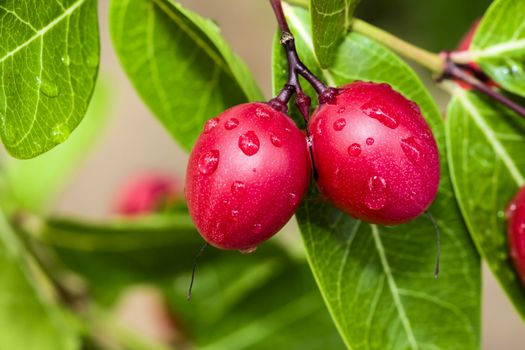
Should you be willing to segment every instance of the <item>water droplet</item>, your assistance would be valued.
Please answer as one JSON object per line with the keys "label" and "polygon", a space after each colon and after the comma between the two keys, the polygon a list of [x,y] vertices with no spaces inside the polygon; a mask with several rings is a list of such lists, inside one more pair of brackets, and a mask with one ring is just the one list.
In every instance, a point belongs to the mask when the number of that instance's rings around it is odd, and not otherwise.
{"label": "water droplet", "polygon": [[226,121],[226,124],[225,122],[224,126],[226,130],[231,130],[235,128],[239,125],[239,123],[238,119],[234,118],[229,119],[231,120]]}
{"label": "water droplet", "polygon": [[63,142],[66,141],[69,136],[71,132],[68,126],[64,124],[59,124],[54,127],[53,128],[51,132],[51,138],[54,142],[58,144]]}
{"label": "water droplet", "polygon": [[41,78],[37,76],[36,78],[39,89],[45,96],[52,98],[54,98],[58,96],[60,91],[57,85],[51,82]]}
{"label": "water droplet", "polygon": [[289,193],[288,196],[288,201],[290,205],[290,206],[295,207],[299,204],[299,196],[296,195],[298,194],[293,193]]}
{"label": "water droplet", "polygon": [[374,144],[375,140],[372,138],[370,137],[366,139],[366,144],[370,146]]}
{"label": "water droplet", "polygon": [[261,118],[268,118],[270,117],[270,113],[266,111],[262,108],[258,107],[255,112],[256,116],[260,117]]}
{"label": "water droplet", "polygon": [[412,136],[401,140],[400,144],[403,151],[410,162],[414,163],[414,164],[419,162],[421,155],[419,148],[420,147],[415,140]]}
{"label": "water droplet", "polygon": [[368,116],[372,118],[377,120],[389,128],[394,129],[398,127],[399,123],[396,116],[395,116],[393,111],[387,109],[387,107],[375,100],[371,100],[361,105],[361,110]]}
{"label": "water droplet", "polygon": [[93,68],[98,67],[99,63],[99,56],[97,53],[93,52],[87,57],[86,62],[87,66]]}
{"label": "water droplet", "polygon": [[341,114],[345,112],[345,107],[343,106],[339,108],[337,112],[337,113]]}
{"label": "water droplet", "polygon": [[344,118],[340,118],[335,121],[333,125],[334,130],[339,131],[341,131],[346,125],[346,120]]}
{"label": "water droplet", "polygon": [[204,128],[204,133],[208,133],[212,131],[219,123],[220,122],[219,118],[213,118],[209,120],[208,120],[205,125]]}
{"label": "water droplet", "polygon": [[239,216],[239,211],[234,209],[230,211],[228,219],[231,221],[236,222],[238,220]]}
{"label": "water droplet", "polygon": [[270,133],[270,139],[272,144],[277,147],[281,147],[282,146],[282,142],[280,138],[273,133]]}
{"label": "water droplet", "polygon": [[231,186],[231,191],[233,195],[239,197],[245,194],[246,190],[246,186],[243,182],[239,181],[234,181]]}
{"label": "water droplet", "polygon": [[354,143],[348,147],[348,154],[352,156],[357,156],[361,154],[361,147],[358,143]]}
{"label": "water droplet", "polygon": [[387,198],[386,194],[387,186],[385,179],[380,176],[375,175],[369,179],[368,188],[368,192],[365,198],[365,204],[369,209],[374,210],[378,210],[384,207],[386,203]]}
{"label": "water droplet", "polygon": [[307,145],[308,147],[312,147],[313,145],[313,143],[312,136],[308,136],[306,137]]}
{"label": "water droplet", "polygon": [[244,249],[239,250],[240,253],[244,254],[248,254],[252,253],[257,250],[257,246],[253,247],[252,247]]}
{"label": "water droplet", "polygon": [[257,234],[258,234],[262,232],[262,225],[257,223],[258,224],[254,224],[252,228],[252,233]]}
{"label": "water droplet", "polygon": [[257,153],[259,149],[260,145],[259,139],[258,138],[254,131],[249,131],[239,137],[239,139],[238,143],[239,147],[246,155],[251,156]]}
{"label": "water droplet", "polygon": [[70,61],[70,56],[68,55],[61,57],[61,60],[64,65],[69,66],[70,66],[71,60]]}
{"label": "water droplet", "polygon": [[199,160],[198,164],[198,168],[201,173],[205,175],[209,175],[213,173],[217,169],[219,161],[219,151],[217,150],[212,150],[202,154]]}

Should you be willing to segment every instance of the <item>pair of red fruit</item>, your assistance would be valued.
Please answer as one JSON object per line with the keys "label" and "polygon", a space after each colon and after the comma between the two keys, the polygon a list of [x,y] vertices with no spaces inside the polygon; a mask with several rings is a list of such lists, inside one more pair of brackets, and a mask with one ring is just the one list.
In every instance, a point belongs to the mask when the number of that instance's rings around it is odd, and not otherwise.
{"label": "pair of red fruit", "polygon": [[[354,82],[337,90],[337,96],[329,103],[321,103],[314,112],[308,124],[310,141],[286,114],[274,109],[267,103],[246,103],[231,108],[207,122],[192,151],[187,169],[185,193],[190,213],[200,233],[207,242],[216,247],[250,252],[284,226],[295,212],[308,187],[313,163],[316,168],[318,186],[324,196],[338,208],[356,218],[375,224],[394,225],[410,221],[424,212],[434,199],[438,188],[440,171],[438,150],[432,133],[417,105],[392,89],[389,85],[369,82]],[[310,157],[309,146],[314,160]]]}

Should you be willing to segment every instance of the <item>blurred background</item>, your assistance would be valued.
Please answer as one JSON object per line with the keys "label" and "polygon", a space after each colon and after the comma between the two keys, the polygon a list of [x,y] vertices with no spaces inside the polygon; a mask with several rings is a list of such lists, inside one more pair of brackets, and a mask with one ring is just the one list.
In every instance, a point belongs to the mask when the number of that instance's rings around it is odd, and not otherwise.
{"label": "blurred background", "polygon": [[[106,218],[115,211],[115,197],[118,189],[134,175],[154,171],[169,172],[183,180],[188,156],[168,135],[136,94],[119,65],[109,39],[107,1],[101,0],[99,7],[102,54],[100,77],[109,87],[111,102],[111,119],[94,150],[78,170],[57,203],[54,212],[78,217],[100,219]],[[485,0],[363,0],[356,15],[430,50],[440,50],[453,49],[473,21],[482,14],[491,1]],[[270,55],[275,23],[267,0],[180,0],[185,6],[218,22],[225,37],[234,49],[247,63],[268,98],[271,93],[271,68]],[[525,327],[487,269],[484,267],[483,296],[483,349],[521,349],[525,341]],[[448,96],[431,84],[430,78],[423,73],[429,87],[439,103],[443,106]],[[143,300],[135,300],[135,304],[151,308],[148,303],[156,304],[150,295]],[[292,227],[291,235],[299,235]]]}

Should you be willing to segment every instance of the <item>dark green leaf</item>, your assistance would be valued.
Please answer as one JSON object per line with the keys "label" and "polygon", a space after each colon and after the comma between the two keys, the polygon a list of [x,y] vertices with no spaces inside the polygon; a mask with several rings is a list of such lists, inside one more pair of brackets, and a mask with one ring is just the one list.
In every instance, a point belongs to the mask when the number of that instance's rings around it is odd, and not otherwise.
{"label": "dark green leaf", "polygon": [[[442,234],[442,272],[438,280],[434,280],[433,273],[436,242],[432,226],[428,218],[422,217],[410,223],[393,227],[386,227],[371,225],[354,220],[331,206],[312,190],[297,214],[311,268],[334,320],[349,348],[391,349],[477,349],[480,345],[480,263],[456,204],[448,174],[447,160],[442,156],[441,162],[442,176],[438,195],[430,210],[436,219]],[[337,52],[333,65],[324,71],[314,64],[306,11],[287,6],[287,12],[295,34],[301,56],[317,74],[333,85],[340,86],[356,79],[380,82],[386,82],[412,100],[417,102],[432,128],[442,155],[445,155],[443,122],[433,101],[413,71],[395,55],[370,39],[354,33],[347,36]],[[277,84],[283,81],[282,60],[277,59],[274,63],[275,80]]]}
{"label": "dark green leaf", "polygon": [[212,21],[202,18],[173,1],[163,0],[140,0],[120,1],[112,0],[111,5],[111,29],[113,42],[121,62],[133,84],[143,99],[171,134],[185,149],[190,149],[200,132],[205,121],[221,112],[228,107],[250,100],[261,100],[262,96],[246,66],[231,51],[221,36],[218,28]]}
{"label": "dark green leaf", "polygon": [[525,156],[523,152],[525,145],[525,122],[514,114],[475,93],[466,91],[456,86],[453,91],[454,96],[448,108],[446,128],[451,173],[456,195],[466,223],[480,253],[521,315],[525,320],[525,290],[519,283],[508,253],[504,210],[525,181]]}
{"label": "dark green leaf", "polygon": [[91,104],[82,124],[77,128],[72,136],[66,142],[47,153],[37,158],[29,160],[22,160],[8,159],[5,164],[6,178],[6,189],[9,193],[16,209],[23,209],[31,211],[42,211],[71,174],[92,147],[94,142],[100,139],[101,132],[109,117],[108,104],[110,100],[109,86],[99,80],[93,96]]}
{"label": "dark green leaf", "polygon": [[355,9],[360,0],[310,0],[310,7],[312,27],[312,39],[316,55],[319,61],[320,65],[324,68],[328,67],[333,61],[338,46],[346,35]]}
{"label": "dark green leaf", "polygon": [[473,39],[468,55],[481,66],[484,71],[505,89],[525,97],[525,0],[498,0],[493,2],[484,16]]}
{"label": "dark green leaf", "polygon": [[46,350],[71,350],[79,348],[79,340],[71,327],[57,310],[44,302],[35,287],[35,275],[31,273],[24,255],[26,253],[18,242],[3,213],[0,213],[0,282],[2,286],[0,290],[0,349]]}
{"label": "dark green leaf", "polygon": [[0,135],[5,146],[11,155],[18,158],[31,158],[45,152],[66,140],[82,119],[87,109],[96,78],[99,61],[99,44],[96,0],[24,1],[7,0],[0,3],[0,37],[2,41],[0,48],[0,74],[1,78],[0,109]]}

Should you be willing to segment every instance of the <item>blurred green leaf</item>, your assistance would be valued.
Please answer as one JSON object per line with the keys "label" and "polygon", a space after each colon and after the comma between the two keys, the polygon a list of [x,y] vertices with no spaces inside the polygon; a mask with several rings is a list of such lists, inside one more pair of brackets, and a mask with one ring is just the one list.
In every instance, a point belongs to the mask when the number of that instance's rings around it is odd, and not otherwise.
{"label": "blurred green leaf", "polygon": [[7,159],[5,164],[6,188],[10,196],[11,205],[19,209],[28,210],[34,212],[43,211],[55,194],[72,174],[96,141],[100,139],[101,132],[109,118],[109,112],[110,90],[107,84],[99,80],[93,96],[91,104],[82,124],[77,128],[72,136],[62,145],[35,159],[25,160]]}
{"label": "blurred green leaf", "polygon": [[38,293],[35,284],[35,275],[30,270],[25,254],[27,254],[17,240],[4,214],[0,212],[0,282],[2,286],[0,290],[0,349],[46,350],[68,350],[79,349],[79,339],[70,325],[59,311],[50,305],[46,304]]}
{"label": "blurred green leaf", "polygon": [[308,267],[304,261],[293,261],[288,258],[283,250],[276,247],[271,241],[261,246],[255,253],[244,255],[232,252],[213,263],[200,263],[192,301],[188,303],[185,299],[189,274],[182,276],[176,280],[174,285],[167,285],[165,290],[175,313],[182,323],[182,327],[188,331],[187,336],[196,344],[198,349],[214,350],[261,349],[343,349],[343,344],[334,326],[318,292]]}
{"label": "blurred green leaf", "polygon": [[328,67],[333,60],[338,46],[346,35],[355,9],[360,0],[310,0],[310,10],[312,26],[312,39],[316,55],[322,68]]}
{"label": "blurred green leaf", "polygon": [[453,90],[453,98],[448,107],[446,127],[450,166],[451,173],[456,195],[466,223],[480,253],[522,317],[525,319],[525,289],[521,286],[509,256],[506,231],[505,209],[524,182],[525,176],[525,156],[523,152],[525,145],[525,122],[521,118],[477,93],[465,91],[459,86]]}
{"label": "blurred green leaf", "polygon": [[2,41],[0,48],[0,75],[2,80],[0,84],[0,135],[5,146],[11,155],[18,158],[31,158],[45,152],[66,140],[84,117],[95,83],[99,61],[99,42],[96,0],[76,0],[44,2],[33,0],[26,1],[2,1],[0,5],[0,37]]}
{"label": "blurred green leaf", "polygon": [[475,34],[469,50],[474,61],[478,63],[486,73],[505,89],[525,97],[525,0],[496,0],[489,8],[483,18]]}
{"label": "blurred green leaf", "polygon": [[[367,38],[355,33],[349,34],[339,48],[333,65],[324,71],[313,64],[313,53],[306,10],[287,6],[287,13],[298,44],[299,54],[316,73],[335,87],[356,80],[387,82],[395,89],[420,105],[423,114],[433,129],[440,150],[442,175],[438,195],[429,211],[434,215],[442,234],[442,273],[437,281],[432,275],[436,245],[434,231],[429,220],[423,216],[407,224],[391,227],[370,225],[353,219],[328,204],[313,189],[298,211],[297,215],[312,270],[337,327],[349,348],[391,349],[422,348],[445,349],[477,349],[480,345],[480,268],[479,259],[464,225],[452,191],[445,154],[443,122],[433,101],[415,73],[393,53]],[[276,87],[283,81],[282,59],[275,55],[274,68]],[[274,50],[281,52],[277,45]]]}
{"label": "blurred green leaf", "polygon": [[173,1],[165,0],[140,0],[120,1],[112,0],[111,5],[110,21],[113,43],[122,64],[130,79],[142,98],[176,140],[184,147],[189,150],[200,133],[206,120],[217,115],[228,107],[250,100],[261,100],[262,96],[250,72],[243,62],[231,51],[222,37],[218,28],[211,20],[204,19]]}

